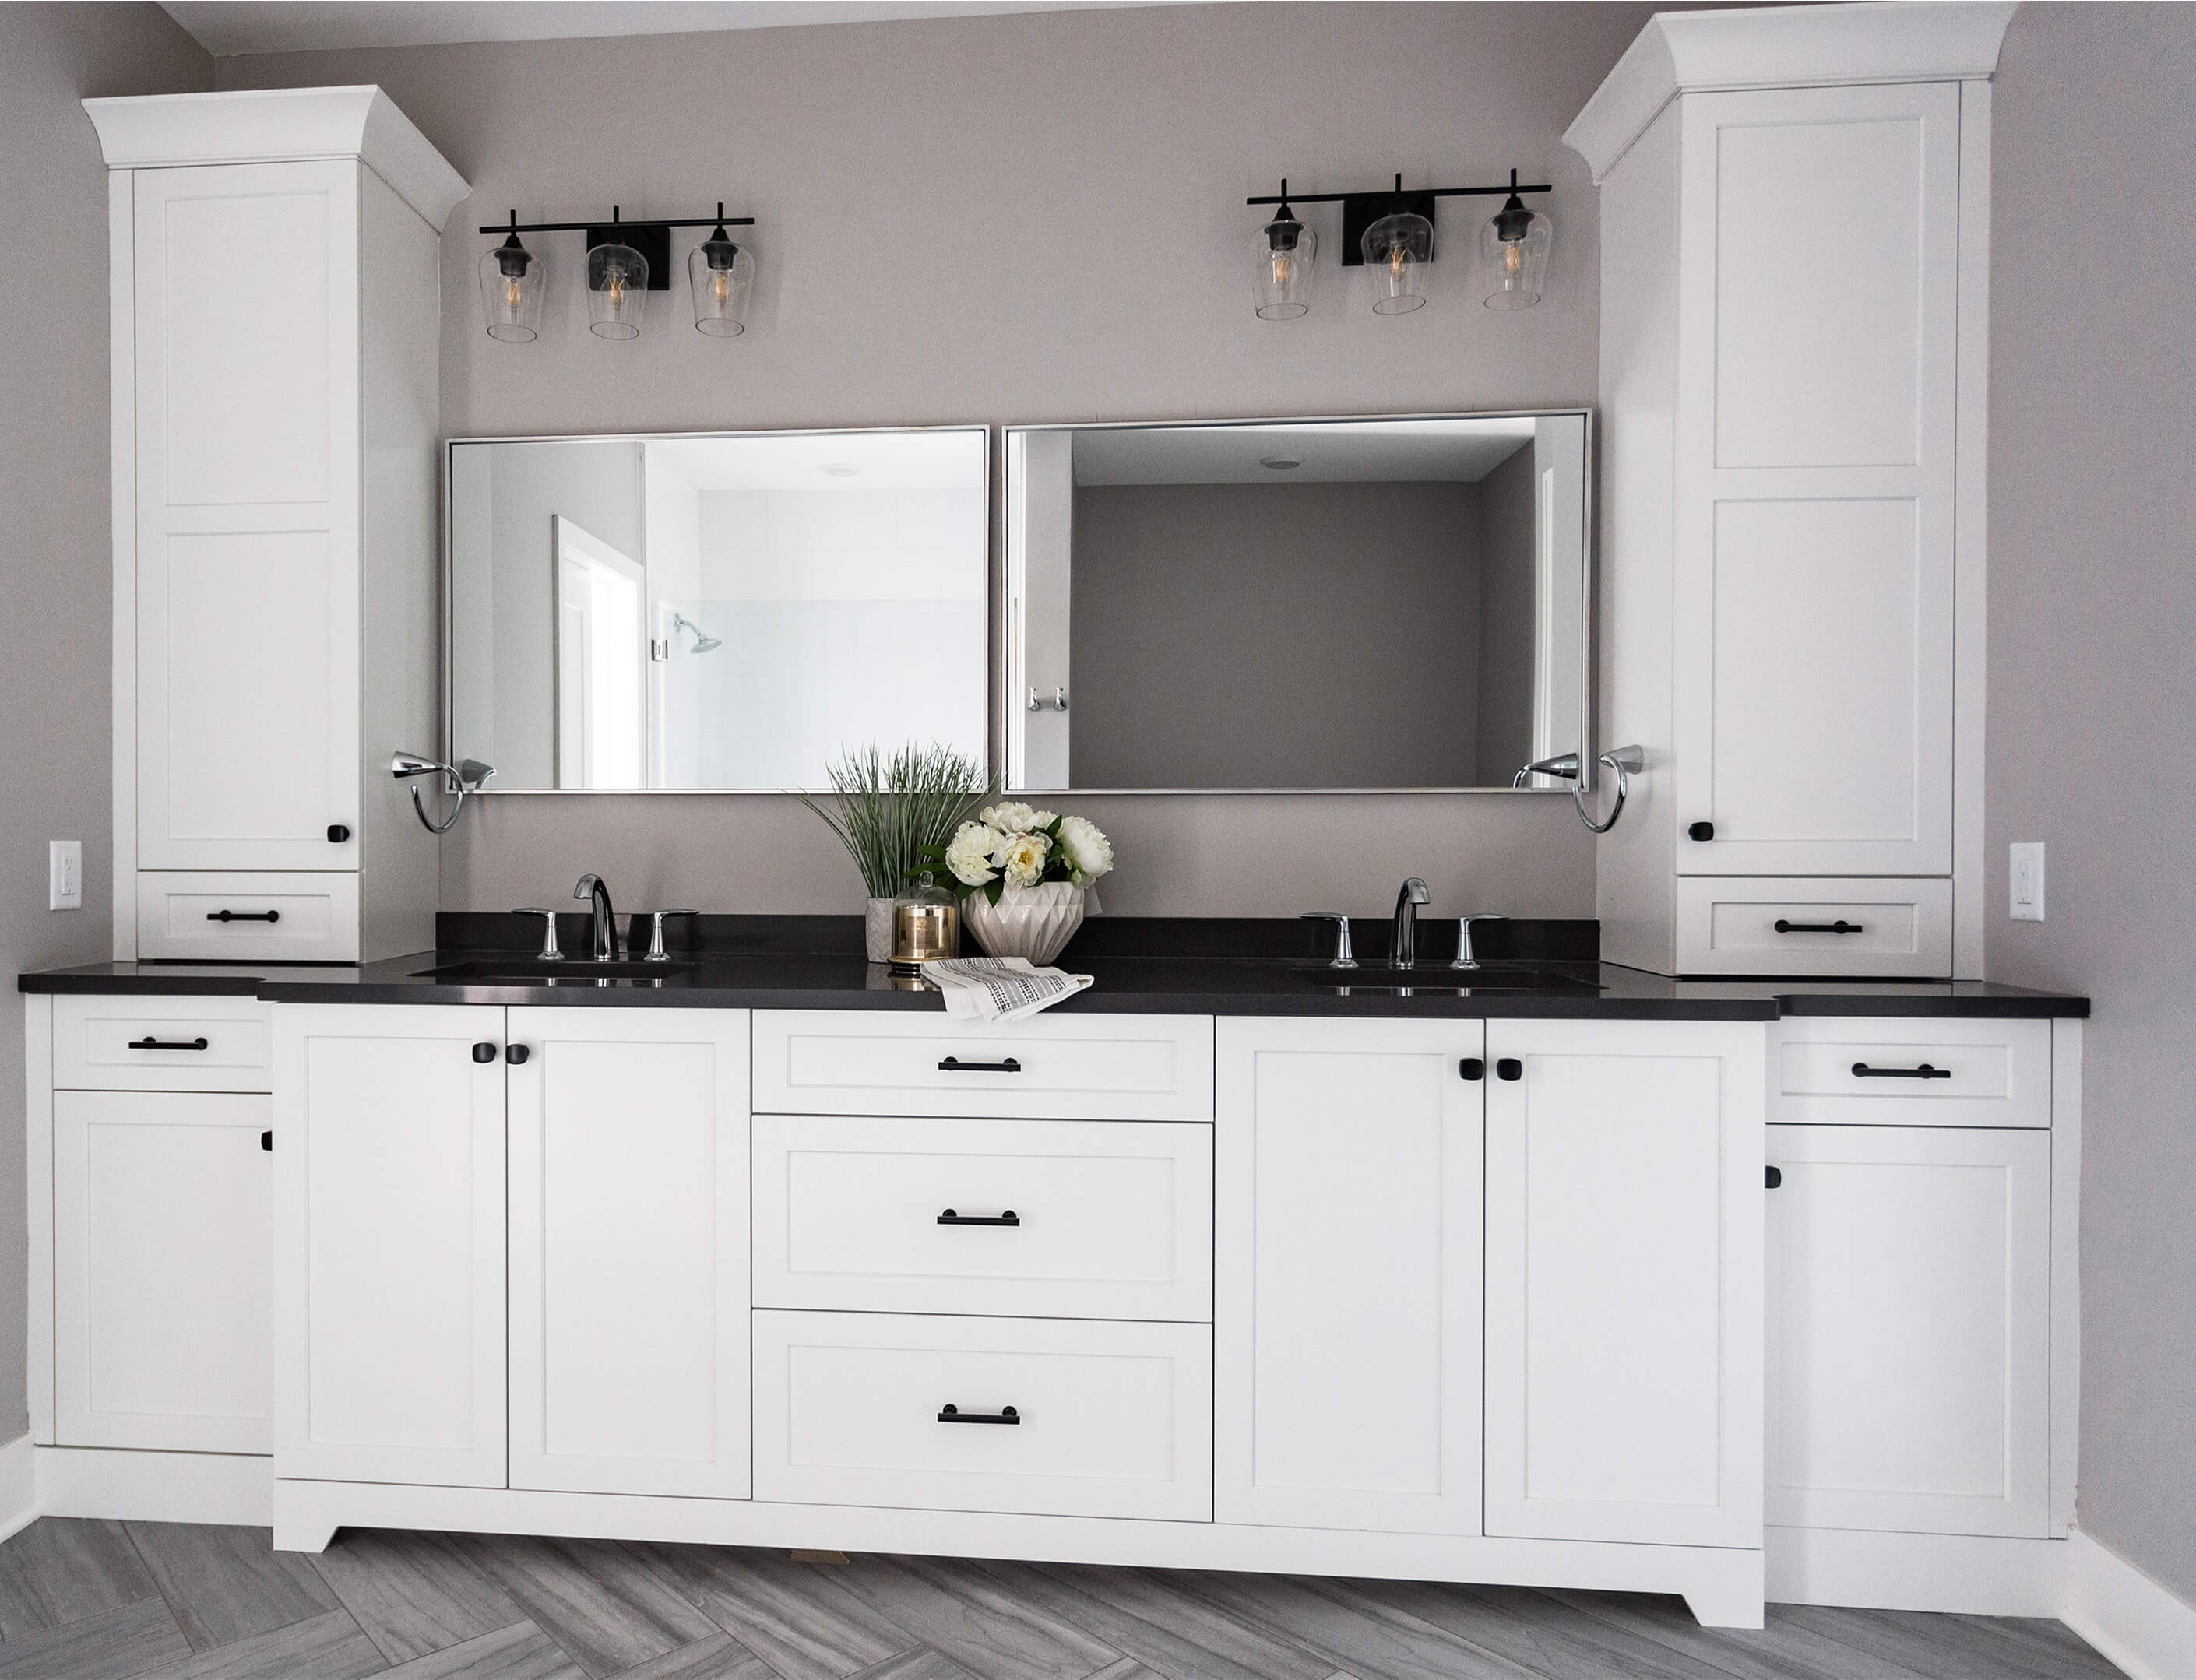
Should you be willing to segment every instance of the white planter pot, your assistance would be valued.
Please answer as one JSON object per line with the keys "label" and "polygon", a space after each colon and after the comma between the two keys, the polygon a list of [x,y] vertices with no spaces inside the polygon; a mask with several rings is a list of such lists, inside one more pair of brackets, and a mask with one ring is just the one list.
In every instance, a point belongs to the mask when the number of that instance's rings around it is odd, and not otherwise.
{"label": "white planter pot", "polygon": [[980,888],[961,902],[962,925],[985,952],[995,957],[1023,957],[1039,967],[1052,963],[1089,914],[1095,912],[1095,893],[1065,882],[1049,882],[1029,888],[1006,887],[996,906]]}

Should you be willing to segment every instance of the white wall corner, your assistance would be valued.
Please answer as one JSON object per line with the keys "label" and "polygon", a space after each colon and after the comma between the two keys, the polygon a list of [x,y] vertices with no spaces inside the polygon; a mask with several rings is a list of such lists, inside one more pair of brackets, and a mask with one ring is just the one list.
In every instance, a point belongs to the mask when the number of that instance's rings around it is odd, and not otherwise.
{"label": "white wall corner", "polygon": [[0,1447],[0,1540],[4,1540],[27,1527],[39,1514],[37,1505],[33,1443],[28,1432]]}
{"label": "white wall corner", "polygon": [[2196,1672],[2196,1608],[2082,1530],[2070,1535],[2066,1600],[2060,1617],[2066,1625],[2134,1680],[2182,1680]]}

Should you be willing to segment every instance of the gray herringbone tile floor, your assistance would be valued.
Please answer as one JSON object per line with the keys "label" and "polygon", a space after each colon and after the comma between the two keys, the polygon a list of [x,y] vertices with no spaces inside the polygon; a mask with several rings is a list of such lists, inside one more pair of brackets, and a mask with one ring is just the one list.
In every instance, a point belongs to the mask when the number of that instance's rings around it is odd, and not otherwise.
{"label": "gray herringbone tile floor", "polygon": [[846,1564],[795,1562],[783,1551],[347,1530],[318,1558],[274,1552],[264,1529],[46,1519],[0,1545],[0,1680],[346,1680],[375,1675],[413,1680],[2107,1680],[2118,1672],[2055,1622],[1773,1607],[1762,1632],[1703,1631],[1674,1598],[857,1556]]}

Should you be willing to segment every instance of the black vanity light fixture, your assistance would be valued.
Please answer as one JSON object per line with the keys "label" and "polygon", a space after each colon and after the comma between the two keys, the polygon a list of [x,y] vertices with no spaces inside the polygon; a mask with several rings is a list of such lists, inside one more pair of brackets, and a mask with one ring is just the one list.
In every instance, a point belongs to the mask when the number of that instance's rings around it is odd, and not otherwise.
{"label": "black vanity light fixture", "polygon": [[755,270],[754,257],[731,240],[730,228],[753,226],[753,217],[726,216],[721,200],[714,217],[622,222],[621,207],[615,205],[610,223],[518,223],[512,211],[507,224],[482,226],[481,234],[505,234],[503,243],[485,255],[478,269],[488,336],[513,343],[537,338],[544,284],[542,261],[519,240],[522,234],[579,232],[584,235],[590,331],[612,341],[639,337],[647,292],[671,288],[670,230],[698,227],[713,230],[688,258],[696,328],[706,336],[728,338],[742,332]]}
{"label": "black vanity light fixture", "polygon": [[[1425,303],[1424,269],[1433,261],[1435,201],[1444,197],[1500,196],[1505,205],[1480,231],[1479,242],[1487,306],[1500,309],[1526,308],[1537,302],[1552,238],[1552,224],[1546,216],[1524,205],[1521,194],[1550,193],[1550,184],[1521,184],[1513,168],[1507,185],[1405,190],[1399,173],[1390,191],[1294,194],[1296,204],[1339,202],[1344,207],[1342,263],[1374,268],[1380,281],[1372,308],[1383,315],[1412,312]],[[1274,218],[1261,231],[1257,245],[1257,312],[1262,319],[1290,320],[1308,312],[1316,236],[1294,213],[1286,179],[1280,195],[1250,197],[1247,205],[1279,206]]]}

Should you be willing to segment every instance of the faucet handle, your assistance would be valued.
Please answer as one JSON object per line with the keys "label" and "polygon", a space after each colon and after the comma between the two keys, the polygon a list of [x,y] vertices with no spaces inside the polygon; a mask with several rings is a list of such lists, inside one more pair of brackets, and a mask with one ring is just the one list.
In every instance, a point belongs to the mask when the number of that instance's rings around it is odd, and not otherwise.
{"label": "faucet handle", "polygon": [[544,940],[536,959],[542,961],[561,961],[563,957],[558,942],[556,910],[546,907],[529,906],[519,909],[514,913],[523,915],[539,915],[545,918]]}
{"label": "faucet handle", "polygon": [[1476,970],[1481,967],[1473,952],[1471,927],[1477,922],[1511,919],[1505,915],[1500,913],[1475,913],[1458,917],[1458,954],[1449,967],[1453,970]]}
{"label": "faucet handle", "polygon": [[1337,969],[1354,969],[1358,967],[1352,951],[1349,918],[1342,913],[1318,912],[1303,914],[1299,919],[1314,921],[1332,921],[1337,927],[1337,941],[1335,953],[1327,967]]}
{"label": "faucet handle", "polygon": [[698,915],[698,910],[690,908],[669,908],[646,913],[651,923],[651,932],[649,948],[642,961],[663,962],[670,961],[664,942],[664,921],[667,917]]}

